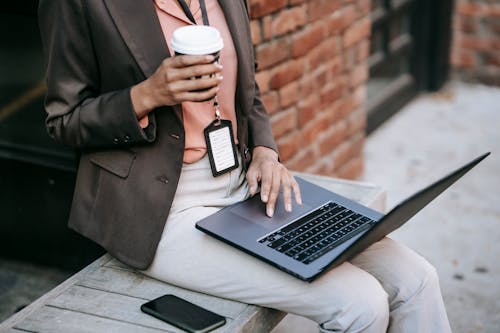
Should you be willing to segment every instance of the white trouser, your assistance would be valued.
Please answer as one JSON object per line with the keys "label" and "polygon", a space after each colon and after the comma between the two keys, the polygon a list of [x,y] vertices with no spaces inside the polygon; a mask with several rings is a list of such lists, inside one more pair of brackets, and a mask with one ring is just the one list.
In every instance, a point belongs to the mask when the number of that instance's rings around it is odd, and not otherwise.
{"label": "white trouser", "polygon": [[408,248],[388,238],[373,245],[355,258],[324,274],[312,283],[304,282],[223,243],[194,228],[195,222],[225,206],[247,198],[248,188],[241,168],[216,178],[212,177],[207,157],[193,164],[184,165],[175,199],[153,262],[144,274],[184,288],[238,301],[277,309],[306,317],[318,323],[321,332],[395,332],[442,333],[451,332],[443,302],[435,269],[424,259]]}

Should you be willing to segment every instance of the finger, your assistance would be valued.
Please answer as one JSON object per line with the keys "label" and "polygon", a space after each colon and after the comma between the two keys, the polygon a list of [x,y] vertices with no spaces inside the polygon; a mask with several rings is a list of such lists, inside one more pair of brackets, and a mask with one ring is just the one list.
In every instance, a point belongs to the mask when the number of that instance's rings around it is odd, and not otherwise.
{"label": "finger", "polygon": [[290,179],[292,177],[287,173],[289,172],[285,172],[282,177],[281,188],[282,186],[283,192],[283,200],[286,212],[291,212],[292,210],[292,194],[291,196],[292,190],[292,183]]}
{"label": "finger", "polygon": [[302,203],[301,190],[299,185],[293,176],[291,176],[292,178],[291,186],[292,186],[295,198],[296,203],[300,205],[302,205]]}
{"label": "finger", "polygon": [[217,77],[205,78],[201,78],[193,80],[181,80],[173,82],[164,88],[169,90],[171,94],[176,94],[184,92],[197,92],[210,89],[219,85],[222,81],[222,76],[215,76]]}
{"label": "finger", "polygon": [[202,102],[210,100],[214,98],[219,90],[219,86],[217,86],[207,90],[196,92],[187,92],[179,93],[175,95],[175,100],[179,103],[187,101],[194,102]]}
{"label": "finger", "polygon": [[215,62],[215,57],[212,55],[176,55],[178,56],[171,57],[164,60],[164,65],[175,68],[180,68],[192,66],[200,64],[209,64]]}
{"label": "finger", "polygon": [[264,163],[259,166],[261,175],[261,191],[260,193],[262,202],[267,203],[269,199],[269,196],[272,184],[273,173],[272,169],[268,163]]}
{"label": "finger", "polygon": [[182,68],[170,69],[168,77],[169,82],[180,80],[184,80],[194,78],[198,78],[202,77],[207,76],[215,77],[215,75],[221,72],[222,68],[219,64],[202,64],[200,65],[195,65],[187,67]]}
{"label": "finger", "polygon": [[275,205],[278,197],[282,179],[282,171],[280,167],[273,167],[272,178],[271,186],[269,194],[269,198],[266,207],[266,212],[269,217],[271,217],[274,215]]}
{"label": "finger", "polygon": [[252,197],[256,194],[258,187],[258,183],[260,179],[260,173],[258,168],[255,168],[251,166],[246,174],[246,179],[249,186],[249,192]]}

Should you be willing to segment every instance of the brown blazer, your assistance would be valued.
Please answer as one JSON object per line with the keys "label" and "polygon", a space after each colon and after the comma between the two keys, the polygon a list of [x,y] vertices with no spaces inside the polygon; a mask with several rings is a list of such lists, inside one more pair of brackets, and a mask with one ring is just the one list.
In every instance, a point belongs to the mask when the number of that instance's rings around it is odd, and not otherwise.
{"label": "brown blazer", "polygon": [[[150,125],[143,131],[138,124],[130,100],[130,87],[150,76],[169,53],[151,0],[41,0],[39,7],[39,22],[46,58],[48,90],[45,105],[48,116],[46,122],[49,134],[57,141],[77,148],[81,153],[69,224],[71,228],[97,242],[118,259],[138,269],[146,269],[152,261],[164,227],[180,176],[184,147],[182,117],[179,106],[158,108],[149,114]],[[232,35],[238,57],[238,74],[236,94],[236,111],[240,149],[247,168],[250,158],[250,152],[253,146],[266,146],[276,150],[267,113],[264,109],[254,77],[254,59],[247,13],[243,0],[219,0]]]}

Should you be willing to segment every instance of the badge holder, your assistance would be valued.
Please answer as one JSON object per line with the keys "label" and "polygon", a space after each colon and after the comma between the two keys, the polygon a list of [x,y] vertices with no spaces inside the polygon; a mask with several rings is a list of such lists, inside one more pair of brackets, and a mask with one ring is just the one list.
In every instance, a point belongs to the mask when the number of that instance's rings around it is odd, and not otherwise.
{"label": "badge holder", "polygon": [[217,96],[215,96],[214,103],[215,115],[216,119],[208,126],[204,130],[204,132],[209,159],[213,176],[216,177],[239,167],[239,163],[237,157],[237,152],[232,127],[231,121],[221,119],[218,105]]}

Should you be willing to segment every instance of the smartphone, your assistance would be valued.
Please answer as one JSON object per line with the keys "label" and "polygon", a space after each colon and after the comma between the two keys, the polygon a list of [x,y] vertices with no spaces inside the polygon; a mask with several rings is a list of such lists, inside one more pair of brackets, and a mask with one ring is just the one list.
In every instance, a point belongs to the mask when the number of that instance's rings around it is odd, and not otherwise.
{"label": "smartphone", "polygon": [[141,311],[151,315],[181,329],[191,333],[202,333],[211,331],[227,323],[224,317],[203,308],[178,297],[173,295],[167,294],[141,305]]}

